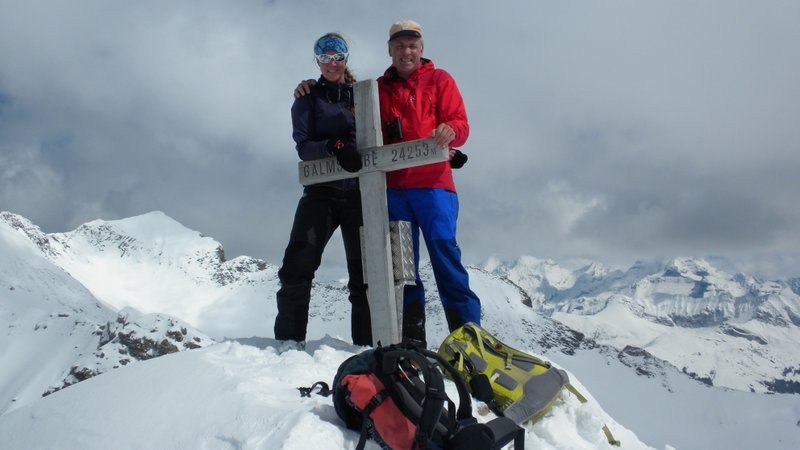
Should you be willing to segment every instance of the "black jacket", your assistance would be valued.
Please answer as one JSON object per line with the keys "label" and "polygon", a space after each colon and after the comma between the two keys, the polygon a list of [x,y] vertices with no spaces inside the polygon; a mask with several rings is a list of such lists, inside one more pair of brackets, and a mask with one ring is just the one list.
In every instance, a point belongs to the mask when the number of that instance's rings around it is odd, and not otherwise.
{"label": "black jacket", "polygon": [[[324,77],[320,77],[315,86],[311,89],[311,93],[296,99],[292,107],[293,138],[300,158],[305,161],[318,159],[330,156],[327,150],[327,142],[331,139],[355,140],[355,117],[353,111],[353,85],[328,82]],[[358,189],[358,179],[355,177],[343,180],[321,183],[315,186],[329,186],[341,189]]]}

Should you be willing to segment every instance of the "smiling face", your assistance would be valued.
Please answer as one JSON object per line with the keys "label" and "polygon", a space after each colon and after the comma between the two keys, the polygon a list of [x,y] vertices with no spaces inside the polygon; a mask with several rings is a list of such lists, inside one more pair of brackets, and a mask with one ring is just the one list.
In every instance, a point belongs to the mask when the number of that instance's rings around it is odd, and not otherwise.
{"label": "smiling face", "polygon": [[396,69],[399,76],[404,79],[409,77],[420,65],[423,52],[423,46],[422,39],[414,37],[402,36],[394,39],[389,42],[389,54],[392,59],[392,66]]}
{"label": "smiling face", "polygon": [[[334,83],[345,83],[345,70],[347,62],[346,58],[340,61],[333,58],[332,57],[328,63],[318,62],[322,76],[327,80]],[[337,54],[337,51],[329,50],[324,53],[332,56]]]}

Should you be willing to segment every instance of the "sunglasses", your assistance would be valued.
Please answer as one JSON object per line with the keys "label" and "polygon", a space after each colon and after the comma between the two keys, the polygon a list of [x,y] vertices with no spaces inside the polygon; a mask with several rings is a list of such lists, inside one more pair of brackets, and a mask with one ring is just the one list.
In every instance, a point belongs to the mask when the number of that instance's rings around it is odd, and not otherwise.
{"label": "sunglasses", "polygon": [[329,63],[332,61],[342,62],[347,60],[349,55],[348,53],[344,53],[338,52],[340,53],[330,54],[325,53],[316,55],[316,60],[320,63]]}

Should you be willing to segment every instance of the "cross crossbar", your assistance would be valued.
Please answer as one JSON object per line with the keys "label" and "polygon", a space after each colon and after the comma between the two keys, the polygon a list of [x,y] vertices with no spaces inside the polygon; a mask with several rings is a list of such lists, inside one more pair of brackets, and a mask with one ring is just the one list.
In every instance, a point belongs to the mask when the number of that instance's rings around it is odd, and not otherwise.
{"label": "cross crossbar", "polygon": [[404,142],[377,147],[357,148],[362,160],[362,169],[357,173],[347,172],[341,167],[334,156],[321,159],[299,162],[299,180],[302,185],[308,185],[350,178],[366,173],[377,171],[386,172],[437,162],[446,161],[449,157],[447,148],[436,148],[432,138]]}

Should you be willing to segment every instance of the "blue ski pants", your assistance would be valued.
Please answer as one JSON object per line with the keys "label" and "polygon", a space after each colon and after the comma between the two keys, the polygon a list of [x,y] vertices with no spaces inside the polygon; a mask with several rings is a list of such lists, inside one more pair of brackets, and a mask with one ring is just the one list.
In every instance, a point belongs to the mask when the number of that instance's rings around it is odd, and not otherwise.
{"label": "blue ski pants", "polygon": [[461,252],[456,241],[456,225],[459,207],[457,193],[448,190],[431,188],[407,189],[397,189],[391,188],[386,190],[390,220],[403,220],[411,223],[413,247],[416,272],[416,286],[407,285],[404,289],[404,310],[415,309],[414,305],[424,305],[425,299],[424,287],[419,275],[419,236],[421,232],[425,240],[439,294],[449,327],[452,332],[468,321],[480,324],[481,307],[479,298],[469,287],[468,274],[461,262]]}

